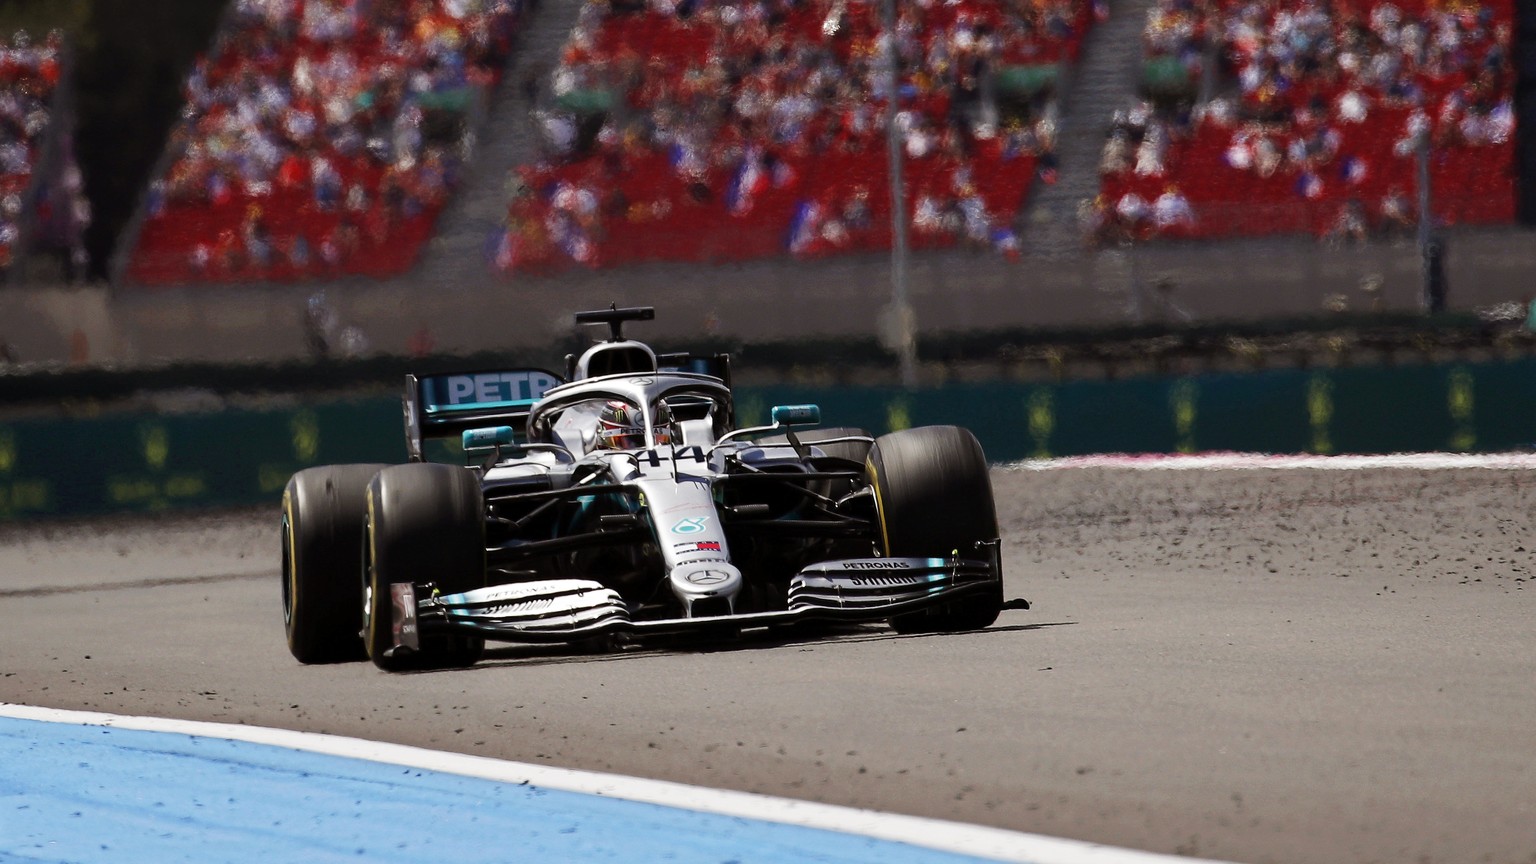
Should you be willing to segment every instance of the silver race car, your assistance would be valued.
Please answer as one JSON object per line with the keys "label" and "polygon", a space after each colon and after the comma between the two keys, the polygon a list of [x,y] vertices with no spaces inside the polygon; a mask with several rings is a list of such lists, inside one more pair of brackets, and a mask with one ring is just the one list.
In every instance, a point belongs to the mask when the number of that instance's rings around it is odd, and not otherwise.
{"label": "silver race car", "polygon": [[[613,646],[667,633],[725,639],[747,630],[818,621],[886,621],[901,633],[974,630],[994,623],[1004,604],[999,533],[986,459],[974,435],[956,426],[920,427],[873,438],[858,428],[821,428],[817,405],[773,407],[770,426],[736,426],[727,355],[662,354],[622,335],[625,322],[653,319],[653,309],[642,307],[577,313],[577,322],[608,325],[610,338],[567,360],[564,376],[537,368],[407,377],[404,401],[409,463],[397,465],[330,465],[299,471],[285,488],[281,521],[284,619],[290,650],[304,664],[368,658],[385,670],[468,665],[480,659],[486,640]],[[457,444],[456,463],[428,460],[429,450]]]}

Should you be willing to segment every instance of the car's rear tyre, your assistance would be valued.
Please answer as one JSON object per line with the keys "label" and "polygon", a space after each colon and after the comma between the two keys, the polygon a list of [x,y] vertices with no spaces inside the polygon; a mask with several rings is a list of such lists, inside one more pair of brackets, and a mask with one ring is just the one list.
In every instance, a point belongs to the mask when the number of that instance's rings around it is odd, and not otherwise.
{"label": "car's rear tyre", "polygon": [[[988,464],[979,442],[968,430],[953,426],[929,426],[895,432],[878,438],[868,453],[867,472],[875,491],[882,552],[889,556],[947,557],[956,552],[974,554],[975,543],[999,537]],[[934,608],[898,616],[890,623],[900,633],[967,631],[987,627],[996,620],[1004,604],[1000,580],[993,589]]]}
{"label": "car's rear tyre", "polygon": [[[855,427],[826,427],[797,432],[796,436],[802,444],[815,446],[829,456],[845,460],[851,464],[850,468],[865,463],[871,444],[865,441],[835,441],[831,443],[823,443],[833,439],[851,437],[868,437],[869,433],[863,429]],[[820,494],[835,498],[852,491],[855,484],[851,481],[827,481],[811,486]],[[765,436],[758,440],[759,444],[788,444],[788,435]]]}
{"label": "car's rear tyre", "polygon": [[361,582],[366,515],[366,490],[371,479],[385,464],[345,464],[308,468],[294,474],[284,489],[281,520],[283,613],[288,646],[295,659],[307,664],[344,662],[365,659],[361,636]]}
{"label": "car's rear tyre", "polygon": [[458,593],[485,586],[485,529],[482,492],[476,474],[459,466],[430,463],[412,463],[390,467],[378,472],[367,488],[367,545],[364,556],[366,570],[362,602],[364,642],[369,658],[380,668],[388,671],[470,665],[482,656],[485,641],[479,636],[441,633],[421,636],[419,652],[390,652],[395,645],[392,584],[433,582],[443,594]]}
{"label": "car's rear tyre", "polygon": [[827,455],[847,460],[861,465],[865,460],[872,444],[866,441],[847,441],[824,443],[838,438],[857,437],[869,437],[869,433],[864,429],[853,427],[829,427],[809,430],[796,434],[802,443],[815,446],[824,451]]}

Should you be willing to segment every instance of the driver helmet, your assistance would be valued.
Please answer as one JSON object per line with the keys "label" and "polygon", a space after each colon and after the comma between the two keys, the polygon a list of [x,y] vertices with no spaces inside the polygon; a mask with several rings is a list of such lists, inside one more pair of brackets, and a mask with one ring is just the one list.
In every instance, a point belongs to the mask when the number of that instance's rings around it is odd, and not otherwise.
{"label": "driver helmet", "polygon": [[[597,444],[601,449],[622,450],[641,449],[646,446],[646,439],[643,414],[638,408],[621,400],[609,400],[600,412]],[[656,444],[672,444],[672,415],[665,403],[658,403],[652,411],[654,440]]]}

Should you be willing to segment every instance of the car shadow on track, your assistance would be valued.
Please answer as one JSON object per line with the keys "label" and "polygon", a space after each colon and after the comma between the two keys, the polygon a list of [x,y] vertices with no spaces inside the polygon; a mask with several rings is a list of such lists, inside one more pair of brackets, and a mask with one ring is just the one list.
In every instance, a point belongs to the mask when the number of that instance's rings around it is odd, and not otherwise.
{"label": "car shadow on track", "polygon": [[770,650],[784,648],[834,648],[839,645],[922,639],[975,638],[1075,625],[1074,620],[1013,625],[994,626],[979,630],[956,633],[900,634],[881,626],[857,625],[803,626],[776,630],[750,631],[732,639],[650,638],[643,644],[612,640],[610,644],[562,645],[489,645],[481,661],[465,671],[494,668],[577,664],[620,661],[683,653],[696,654]]}

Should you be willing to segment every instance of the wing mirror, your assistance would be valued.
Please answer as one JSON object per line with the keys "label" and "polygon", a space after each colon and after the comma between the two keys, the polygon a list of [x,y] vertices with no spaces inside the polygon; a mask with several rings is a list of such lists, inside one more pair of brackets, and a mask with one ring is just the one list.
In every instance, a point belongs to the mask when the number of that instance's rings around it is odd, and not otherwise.
{"label": "wing mirror", "polygon": [[771,418],[774,424],[779,426],[816,425],[822,421],[819,406],[812,404],[804,405],[782,405],[773,407],[771,411]]}
{"label": "wing mirror", "polygon": [[514,429],[510,426],[498,426],[465,430],[462,434],[462,447],[467,452],[495,449],[500,446],[513,444],[515,440]]}

